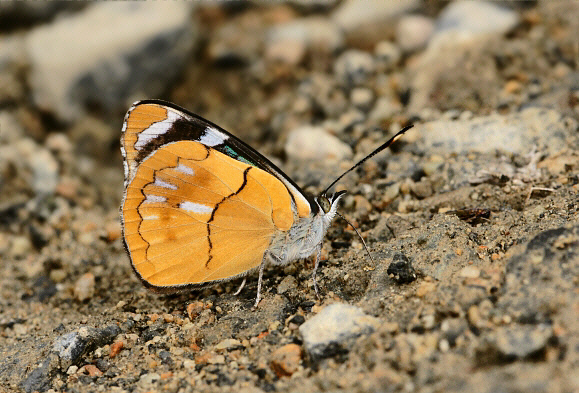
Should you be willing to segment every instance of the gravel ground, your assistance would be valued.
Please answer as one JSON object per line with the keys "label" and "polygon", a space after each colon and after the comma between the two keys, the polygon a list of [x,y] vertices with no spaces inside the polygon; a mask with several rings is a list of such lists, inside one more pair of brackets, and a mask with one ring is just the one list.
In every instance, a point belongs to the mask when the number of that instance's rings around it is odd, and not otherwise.
{"label": "gravel ground", "polygon": [[[294,1],[287,3],[168,4],[151,2],[140,6],[51,3],[0,3],[0,111],[0,391],[18,392],[577,392],[579,387],[579,2],[485,3]],[[298,261],[282,269],[266,269],[260,307],[253,309],[258,277],[251,277],[239,296],[234,295],[240,280],[197,291],[164,296],[148,292],[134,275],[122,244],[118,210],[122,195],[123,173],[118,141],[124,112],[135,98],[164,98],[187,108],[231,131],[279,164],[306,191],[315,193],[407,123],[416,125],[397,144],[340,181],[338,188],[348,190],[340,211],[360,230],[373,256],[370,260],[354,231],[338,218],[327,233],[318,277],[321,299],[316,298],[312,284],[312,261]],[[125,41],[122,29],[107,36],[107,20],[129,20],[138,27]],[[45,49],[60,33],[75,43],[73,52]]]}

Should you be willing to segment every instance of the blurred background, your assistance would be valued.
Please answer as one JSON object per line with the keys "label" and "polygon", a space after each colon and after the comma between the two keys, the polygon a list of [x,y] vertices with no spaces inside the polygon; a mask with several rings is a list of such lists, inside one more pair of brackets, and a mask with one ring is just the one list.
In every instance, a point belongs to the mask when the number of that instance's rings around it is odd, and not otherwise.
{"label": "blurred background", "polygon": [[[392,1],[320,1],[274,2],[154,2],[150,3],[0,2],[0,164],[1,204],[20,196],[60,193],[68,198],[86,192],[85,184],[117,184],[121,181],[100,166],[121,167],[118,142],[123,115],[133,101],[156,97],[172,101],[219,124],[276,159],[294,158],[349,158],[370,127],[393,131],[405,123],[437,119],[445,112],[452,116],[512,112],[531,105],[549,106],[577,117],[578,6],[576,2],[437,2],[412,0]],[[329,145],[316,143],[317,133],[308,132],[313,126],[334,137]]]}
{"label": "blurred background", "polygon": [[[202,371],[208,387],[249,382],[267,391],[317,391],[381,391],[385,385],[404,392],[438,383],[438,391],[575,391],[579,383],[565,380],[578,370],[577,271],[570,258],[530,260],[542,273],[525,269],[527,259],[510,259],[510,251],[553,228],[568,236],[546,255],[568,252],[578,237],[565,225],[578,222],[579,1],[486,2],[411,0],[296,0],[284,2],[257,1],[184,1],[121,2],[0,1],[0,384],[28,392],[58,388],[82,391],[93,382],[128,389],[157,369],[177,374],[188,360],[187,372],[197,378],[183,390],[169,377],[160,382],[169,391],[196,391]],[[379,264],[367,268],[356,235],[341,222],[331,228],[319,279],[325,302],[358,302],[364,311],[381,319],[379,333],[354,351],[341,370],[342,352],[326,371],[343,382],[330,386],[299,354],[291,372],[269,367],[271,351],[282,343],[302,341],[296,328],[319,310],[310,286],[311,269],[297,266],[266,274],[264,308],[252,312],[256,280],[236,299],[229,284],[179,297],[152,296],[134,276],[122,244],[118,210],[123,190],[123,169],[119,141],[124,114],[134,101],[153,98],[169,100],[225,128],[270,158],[308,191],[316,192],[406,124],[416,124],[393,148],[369,161],[337,185],[348,190],[341,209],[364,235]],[[106,373],[84,380],[65,362],[57,366],[45,354],[61,336],[82,326],[100,327],[106,322],[123,329],[122,343],[134,353],[113,360],[103,342],[93,344],[100,350],[74,359],[75,367],[86,364]],[[245,344],[238,354],[191,364],[197,353],[233,336]],[[405,253],[389,266],[410,268],[410,259],[422,273],[392,274],[388,267],[394,251]],[[180,333],[157,352],[151,338],[167,340],[163,328]],[[197,315],[184,305],[196,296],[202,302]],[[496,369],[517,359],[519,363],[501,374]],[[309,377],[318,381],[301,390],[297,386]],[[144,385],[140,391],[154,391],[162,385]],[[483,390],[484,382],[494,381],[496,389]],[[548,243],[542,236],[529,249]],[[299,369],[292,380],[278,379]],[[570,268],[554,278],[551,273]]]}

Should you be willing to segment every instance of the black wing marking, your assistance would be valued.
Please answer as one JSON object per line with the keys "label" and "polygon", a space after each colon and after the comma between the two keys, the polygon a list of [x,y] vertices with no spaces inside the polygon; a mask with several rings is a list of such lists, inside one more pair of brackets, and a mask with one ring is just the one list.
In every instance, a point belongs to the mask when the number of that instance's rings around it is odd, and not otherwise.
{"label": "black wing marking", "polygon": [[[139,163],[161,146],[173,142],[184,140],[190,140],[199,142],[232,158],[264,170],[279,179],[289,189],[291,197],[295,200],[297,192],[309,203],[312,213],[318,210],[317,205],[311,196],[305,193],[295,182],[273,163],[257,151],[232,134],[215,124],[185,109],[167,101],[151,99],[136,102],[133,106],[134,108],[140,105],[153,104],[169,108],[181,116],[175,121],[170,129],[150,141],[140,149],[135,162]],[[204,140],[211,141],[211,144],[205,144]],[[221,143],[215,143],[222,139]]]}

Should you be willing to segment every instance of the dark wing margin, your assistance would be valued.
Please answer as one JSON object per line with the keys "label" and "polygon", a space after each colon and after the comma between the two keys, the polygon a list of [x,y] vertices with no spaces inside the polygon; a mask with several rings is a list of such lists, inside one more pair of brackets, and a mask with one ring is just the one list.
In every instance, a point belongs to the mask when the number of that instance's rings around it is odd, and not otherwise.
{"label": "dark wing margin", "polygon": [[159,147],[168,143],[184,140],[190,140],[199,142],[236,160],[259,168],[271,174],[280,180],[287,187],[294,202],[298,194],[307,201],[312,212],[316,212],[318,208],[312,197],[303,192],[299,186],[279,168],[264,156],[238,138],[219,126],[185,109],[167,101],[151,99],[134,102],[131,110],[141,105],[152,104],[166,107],[181,115],[173,123],[170,129],[154,138],[140,148],[135,162],[139,163],[152,153]]}

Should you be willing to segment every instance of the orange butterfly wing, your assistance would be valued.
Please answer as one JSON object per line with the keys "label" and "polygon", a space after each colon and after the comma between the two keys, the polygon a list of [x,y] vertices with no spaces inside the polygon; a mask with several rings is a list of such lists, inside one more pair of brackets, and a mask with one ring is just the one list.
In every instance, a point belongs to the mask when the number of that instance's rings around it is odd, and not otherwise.
{"label": "orange butterfly wing", "polygon": [[290,195],[286,186],[277,178],[261,169],[239,161],[195,141],[178,141],[161,146],[131,170],[133,174],[128,182],[121,212],[123,220],[124,237],[134,270],[145,283],[160,289],[177,289],[187,286],[200,286],[245,275],[259,266],[274,235],[291,227],[295,219]]}

